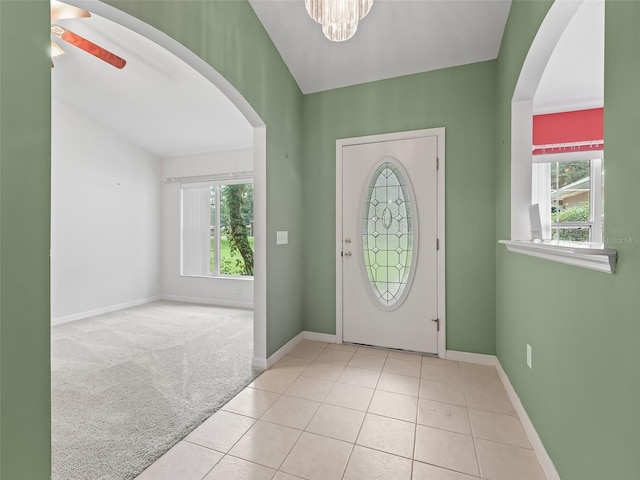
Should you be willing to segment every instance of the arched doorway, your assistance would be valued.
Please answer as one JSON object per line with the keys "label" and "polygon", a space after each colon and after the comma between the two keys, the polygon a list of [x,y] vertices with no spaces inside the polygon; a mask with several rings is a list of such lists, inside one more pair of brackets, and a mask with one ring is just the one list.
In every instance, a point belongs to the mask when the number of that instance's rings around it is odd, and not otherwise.
{"label": "arched doorway", "polygon": [[95,13],[147,38],[174,55],[203,76],[233,103],[254,129],[253,146],[255,217],[254,231],[255,237],[254,309],[254,365],[266,365],[266,246],[266,125],[246,99],[237,91],[235,87],[206,62],[183,45],[157,29],[128,14],[102,2],[96,1],[89,2],[74,0],[70,0],[66,3],[89,9]]}
{"label": "arched doorway", "polygon": [[[196,72],[210,83],[212,87],[223,93],[252,127],[252,153],[254,194],[255,200],[254,215],[255,265],[253,286],[254,290],[253,301],[254,305],[253,350],[253,364],[260,365],[266,363],[266,239],[265,231],[266,215],[266,129],[264,124],[252,108],[232,86],[210,66],[179,43],[140,21],[101,2],[70,2],[89,9],[96,15],[113,22],[155,43],[179,59],[184,65]],[[63,66],[59,63],[58,70]]]}

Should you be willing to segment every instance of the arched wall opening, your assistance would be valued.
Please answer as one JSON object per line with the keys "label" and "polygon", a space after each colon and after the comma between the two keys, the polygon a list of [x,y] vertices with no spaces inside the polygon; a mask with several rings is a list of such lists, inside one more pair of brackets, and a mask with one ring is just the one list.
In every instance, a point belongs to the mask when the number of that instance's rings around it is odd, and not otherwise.
{"label": "arched wall opening", "polygon": [[513,94],[511,110],[511,240],[530,240],[530,222],[528,213],[532,197],[532,169],[531,165],[532,145],[532,129],[534,109],[533,104],[536,91],[555,48],[560,38],[583,1],[557,0],[551,7],[539,29],[525,60]]}
{"label": "arched wall opening", "polygon": [[104,3],[95,0],[87,1],[69,0],[67,3],[86,9],[106,19],[116,23],[150,40],[175,56],[206,79],[226,96],[246,119],[253,128],[253,158],[254,208],[254,256],[255,260],[253,288],[254,316],[253,337],[253,364],[260,366],[266,364],[266,162],[266,125],[252,107],[232,85],[210,65],[177,41],[155,28],[130,15]]}

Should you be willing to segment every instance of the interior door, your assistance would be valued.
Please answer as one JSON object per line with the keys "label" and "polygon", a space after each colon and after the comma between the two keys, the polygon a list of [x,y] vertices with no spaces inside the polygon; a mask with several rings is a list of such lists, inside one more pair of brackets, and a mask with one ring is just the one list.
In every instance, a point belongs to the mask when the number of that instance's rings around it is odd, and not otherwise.
{"label": "interior door", "polygon": [[438,137],[434,135],[408,139],[342,146],[342,165],[342,270],[343,340],[347,342],[438,354],[438,324],[432,320],[438,319],[438,256],[437,251],[438,205],[437,157],[438,149]]}

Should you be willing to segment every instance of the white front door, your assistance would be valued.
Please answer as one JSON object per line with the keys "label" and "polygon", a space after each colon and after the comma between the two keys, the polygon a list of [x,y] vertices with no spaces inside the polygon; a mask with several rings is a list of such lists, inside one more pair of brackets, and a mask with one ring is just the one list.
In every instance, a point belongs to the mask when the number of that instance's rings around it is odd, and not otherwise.
{"label": "white front door", "polygon": [[341,229],[342,311],[343,341],[348,342],[438,354],[438,257],[438,134],[403,139],[342,146],[342,224]]}

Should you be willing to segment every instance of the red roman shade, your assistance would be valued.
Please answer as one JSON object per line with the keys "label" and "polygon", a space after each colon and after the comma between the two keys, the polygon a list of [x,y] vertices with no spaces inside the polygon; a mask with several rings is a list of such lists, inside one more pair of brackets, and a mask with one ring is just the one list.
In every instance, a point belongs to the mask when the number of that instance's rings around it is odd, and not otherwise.
{"label": "red roman shade", "polygon": [[533,116],[533,155],[598,150],[602,150],[604,146],[603,123],[604,108],[591,109],[567,112],[538,115]]}

